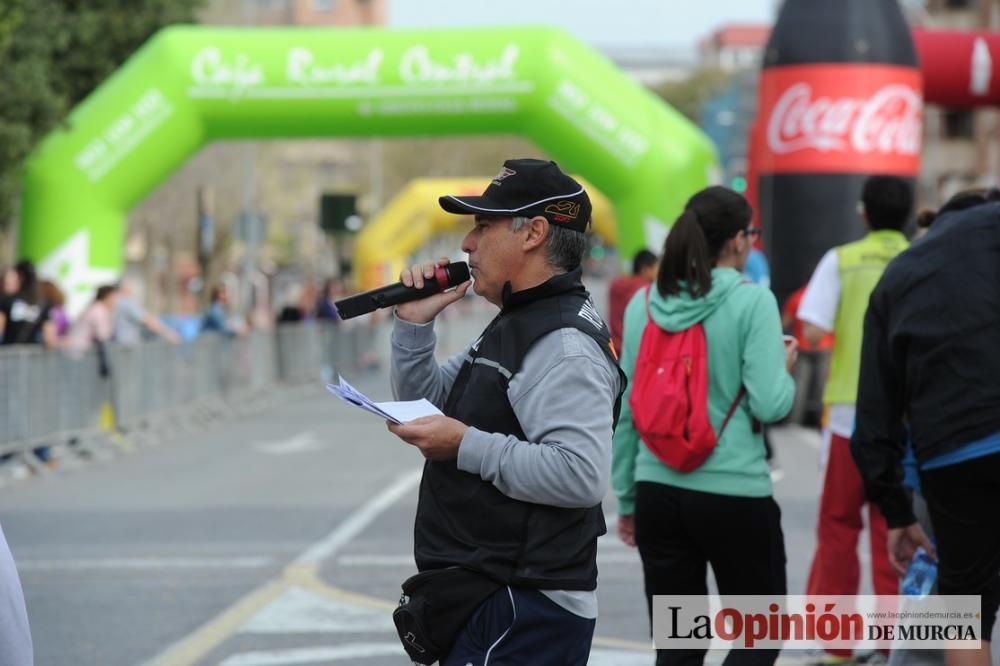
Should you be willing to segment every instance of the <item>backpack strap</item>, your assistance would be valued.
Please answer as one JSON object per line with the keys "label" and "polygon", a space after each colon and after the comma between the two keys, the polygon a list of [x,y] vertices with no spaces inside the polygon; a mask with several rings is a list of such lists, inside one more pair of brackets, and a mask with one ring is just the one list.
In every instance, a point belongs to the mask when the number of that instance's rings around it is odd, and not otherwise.
{"label": "backpack strap", "polygon": [[[717,437],[720,438],[740,403],[747,393],[745,386],[741,386],[729,409]],[[647,317],[647,325],[653,323],[650,305],[650,294],[653,285],[651,284],[645,288],[645,297]],[[754,432],[759,432],[758,422],[754,418],[753,422]],[[744,283],[750,284],[745,279]]]}
{"label": "backpack strap", "polygon": [[721,439],[723,433],[728,424],[735,412],[739,404],[746,394],[746,387],[741,385],[740,390],[739,390],[728,411],[724,421],[721,427],[718,435],[718,439]]}
{"label": "backpack strap", "polygon": [[[741,385],[740,389],[737,394],[727,413],[717,438],[721,438],[722,434],[735,412],[739,404],[746,395],[747,392],[745,386]],[[762,425],[757,419],[752,417],[751,420],[751,428],[753,433],[760,433],[762,430]],[[741,285],[748,285],[755,284],[745,277],[741,279]]]}

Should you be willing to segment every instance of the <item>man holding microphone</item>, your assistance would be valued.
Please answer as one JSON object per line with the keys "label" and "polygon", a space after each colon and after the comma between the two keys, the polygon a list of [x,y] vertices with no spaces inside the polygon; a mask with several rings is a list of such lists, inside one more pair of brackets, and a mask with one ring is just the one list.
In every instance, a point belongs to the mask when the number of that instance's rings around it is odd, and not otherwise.
{"label": "man holding microphone", "polygon": [[[475,292],[500,308],[499,313],[467,351],[439,366],[434,357],[434,318],[467,293],[468,281],[451,291],[396,306],[392,342],[392,386],[397,400],[427,398],[445,413],[389,427],[394,434],[419,449],[426,459],[415,521],[415,559],[424,581],[458,570],[469,576],[465,606],[441,665],[550,663],[587,664],[596,617],[597,538],[606,532],[601,503],[609,482],[612,434],[624,385],[609,343],[610,335],[580,278],[592,205],[584,188],[550,161],[524,159],[507,161],[481,197],[441,196],[440,205],[449,213],[474,215],[474,225],[461,244],[468,256]],[[401,272],[402,284],[419,288],[434,276],[436,264],[429,263]],[[440,627],[444,620],[435,616],[422,618],[426,625]]]}

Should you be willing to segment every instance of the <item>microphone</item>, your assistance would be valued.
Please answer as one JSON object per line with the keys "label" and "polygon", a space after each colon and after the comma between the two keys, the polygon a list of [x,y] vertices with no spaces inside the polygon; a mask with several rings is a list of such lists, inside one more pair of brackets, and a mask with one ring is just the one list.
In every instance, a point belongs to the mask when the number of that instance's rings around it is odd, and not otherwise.
{"label": "microphone", "polygon": [[348,319],[383,308],[421,299],[459,285],[470,279],[470,272],[467,262],[457,262],[435,267],[435,278],[425,279],[423,288],[408,287],[400,282],[346,298],[335,302],[335,306],[341,319]]}

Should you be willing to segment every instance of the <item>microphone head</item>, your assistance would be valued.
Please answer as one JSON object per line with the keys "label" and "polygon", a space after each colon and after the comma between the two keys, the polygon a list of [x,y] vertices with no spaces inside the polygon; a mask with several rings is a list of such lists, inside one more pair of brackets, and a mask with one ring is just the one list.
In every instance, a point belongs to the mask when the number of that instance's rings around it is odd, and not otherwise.
{"label": "microphone head", "polygon": [[435,280],[426,280],[422,288],[407,287],[400,283],[389,285],[367,292],[360,293],[337,301],[334,304],[341,319],[349,319],[382,308],[426,297],[456,286],[470,280],[470,271],[467,262],[456,262],[436,267]]}
{"label": "microphone head", "polygon": [[453,287],[463,283],[471,279],[470,269],[466,262],[451,262],[446,267],[448,274],[448,281],[449,287]]}
{"label": "microphone head", "polygon": [[340,318],[344,320],[348,319],[368,313],[378,309],[379,304],[375,297],[369,292],[358,294],[336,301],[334,305]]}

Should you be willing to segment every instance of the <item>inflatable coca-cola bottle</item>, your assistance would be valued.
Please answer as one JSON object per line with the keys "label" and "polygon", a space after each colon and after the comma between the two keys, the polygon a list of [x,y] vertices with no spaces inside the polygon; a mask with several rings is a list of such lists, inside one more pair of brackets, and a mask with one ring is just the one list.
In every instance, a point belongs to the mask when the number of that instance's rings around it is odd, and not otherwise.
{"label": "inflatable coca-cola bottle", "polygon": [[815,264],[828,248],[859,238],[865,231],[857,208],[863,181],[870,174],[891,174],[914,178],[918,175],[922,125],[922,87],[911,34],[896,0],[785,0],[766,48],[760,82],[753,158],[758,175],[757,204],[771,266],[772,287],[781,301],[807,281]]}

